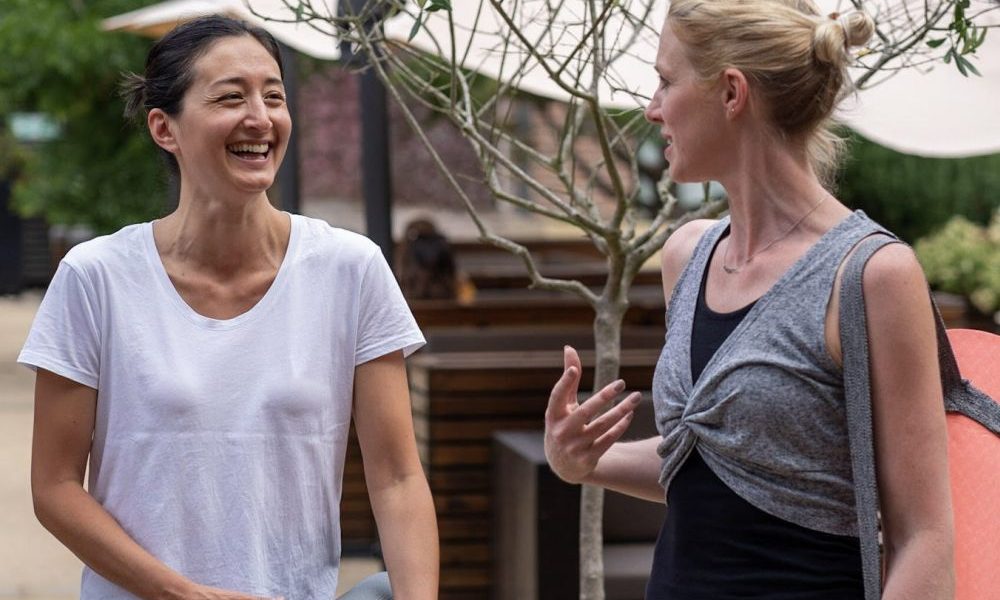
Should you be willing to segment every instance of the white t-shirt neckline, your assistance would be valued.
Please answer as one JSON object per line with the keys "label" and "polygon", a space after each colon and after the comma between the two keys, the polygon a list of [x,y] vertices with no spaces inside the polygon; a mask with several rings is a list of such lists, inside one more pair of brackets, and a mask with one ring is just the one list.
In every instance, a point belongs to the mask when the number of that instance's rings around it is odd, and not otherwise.
{"label": "white t-shirt neckline", "polygon": [[285,254],[273,281],[266,292],[251,308],[237,316],[227,319],[217,319],[200,314],[187,303],[177,290],[170,278],[156,248],[152,221],[141,224],[147,262],[162,293],[170,304],[175,307],[183,317],[202,328],[219,330],[236,328],[266,313],[269,307],[274,304],[274,298],[280,295],[288,269],[288,265],[292,263],[298,247],[300,225],[296,216],[286,212],[290,220],[290,230],[288,243]]}

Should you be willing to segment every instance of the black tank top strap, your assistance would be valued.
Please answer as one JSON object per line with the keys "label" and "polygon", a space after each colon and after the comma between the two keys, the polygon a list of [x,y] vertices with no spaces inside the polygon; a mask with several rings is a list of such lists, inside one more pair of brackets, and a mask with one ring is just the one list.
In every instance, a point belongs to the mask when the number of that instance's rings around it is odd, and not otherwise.
{"label": "black tank top strap", "polygon": [[[707,305],[706,296],[707,279],[710,270],[707,266],[703,272],[694,315],[693,331],[698,334],[691,337],[691,376],[693,382],[697,382],[701,373],[708,362],[723,343],[742,321],[752,308],[756,302],[751,303],[733,312],[722,313],[714,311]],[[715,246],[728,234],[728,227],[726,231],[719,239]]]}

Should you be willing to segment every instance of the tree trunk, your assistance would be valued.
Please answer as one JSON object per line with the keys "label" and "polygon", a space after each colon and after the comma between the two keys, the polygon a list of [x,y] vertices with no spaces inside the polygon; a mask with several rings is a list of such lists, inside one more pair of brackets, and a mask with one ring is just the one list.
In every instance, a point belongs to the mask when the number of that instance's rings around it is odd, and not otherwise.
{"label": "tree trunk", "polygon": [[[580,600],[604,600],[603,534],[602,525],[604,489],[596,486],[584,485],[581,492],[580,525]],[[628,302],[615,298],[597,307],[597,314],[594,322],[595,350],[594,392],[618,378],[620,369],[620,352],[622,323]]]}

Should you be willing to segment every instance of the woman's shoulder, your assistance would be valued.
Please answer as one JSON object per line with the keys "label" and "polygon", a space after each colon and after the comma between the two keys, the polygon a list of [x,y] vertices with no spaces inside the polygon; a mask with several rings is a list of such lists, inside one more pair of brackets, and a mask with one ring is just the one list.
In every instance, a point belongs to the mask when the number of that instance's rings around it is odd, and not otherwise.
{"label": "woman's shoulder", "polygon": [[722,220],[704,219],[696,219],[686,223],[678,228],[666,241],[661,252],[661,272],[665,296],[669,298],[675,285],[681,274],[691,259],[699,242],[710,229],[720,224]]}
{"label": "woman's shoulder", "polygon": [[292,215],[293,220],[297,221],[297,226],[301,231],[300,236],[305,245],[316,252],[327,253],[334,252],[338,254],[346,252],[351,255],[366,257],[378,250],[378,246],[371,240],[362,234],[336,226],[323,219],[301,215]]}
{"label": "woman's shoulder", "polygon": [[144,252],[146,229],[151,225],[147,222],[128,225],[113,233],[99,236],[75,245],[68,250],[62,261],[77,270],[88,271],[121,263],[126,265],[134,263],[136,256]]}
{"label": "woman's shoulder", "polygon": [[305,268],[317,274],[324,274],[336,273],[338,277],[361,277],[369,268],[372,262],[382,255],[378,245],[362,234],[335,226],[322,219],[293,214],[298,239],[296,243],[295,262],[299,268]]}

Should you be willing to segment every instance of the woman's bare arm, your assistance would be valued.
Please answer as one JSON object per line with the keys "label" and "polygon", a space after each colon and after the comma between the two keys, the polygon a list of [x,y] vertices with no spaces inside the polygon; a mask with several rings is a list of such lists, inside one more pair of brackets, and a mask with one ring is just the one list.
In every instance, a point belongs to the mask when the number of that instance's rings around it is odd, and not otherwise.
{"label": "woman's bare arm", "polygon": [[[664,491],[659,482],[661,460],[657,453],[658,437],[637,441],[623,442],[619,441],[630,423],[639,400],[638,394],[631,394],[614,407],[601,414],[625,388],[625,381],[613,382],[583,403],[576,401],[582,368],[575,349],[568,347],[564,350],[564,372],[552,391],[546,413],[545,444],[546,456],[550,466],[559,477],[571,483],[591,483],[629,495],[656,502],[665,502]],[[697,220],[684,225],[668,239],[662,251],[661,270],[665,302],[669,303],[675,284],[703,233],[715,221]]]}
{"label": "woman's bare arm", "polygon": [[871,352],[872,393],[876,459],[886,552],[886,577],[883,597],[887,600],[908,598],[951,599],[954,593],[953,550],[953,528],[947,458],[947,439],[938,361],[935,327],[926,282],[912,250],[894,243],[876,253],[866,268],[863,282]]}
{"label": "woman's bare arm", "polygon": [[439,548],[436,518],[429,487],[418,457],[412,421],[410,398],[402,352],[394,352],[357,366],[355,370],[354,419],[363,458],[365,476],[395,600],[432,600],[437,598],[439,575]]}

